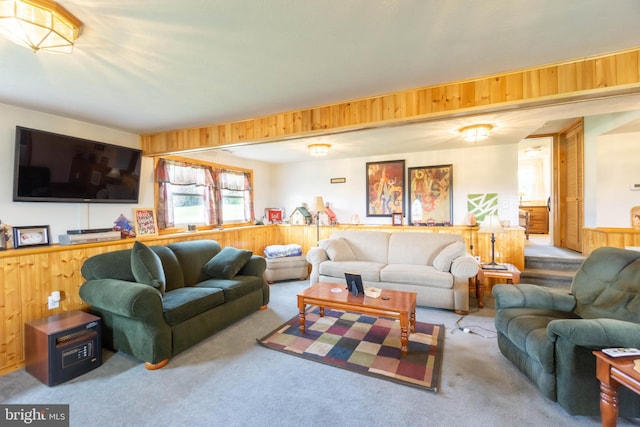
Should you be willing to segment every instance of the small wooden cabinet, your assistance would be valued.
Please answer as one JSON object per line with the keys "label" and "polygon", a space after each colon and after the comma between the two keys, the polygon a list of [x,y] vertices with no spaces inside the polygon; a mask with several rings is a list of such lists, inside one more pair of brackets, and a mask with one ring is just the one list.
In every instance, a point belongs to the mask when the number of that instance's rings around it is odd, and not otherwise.
{"label": "small wooden cabinet", "polygon": [[519,209],[524,210],[529,212],[529,234],[549,234],[549,212],[547,206],[543,205],[541,206],[520,206]]}

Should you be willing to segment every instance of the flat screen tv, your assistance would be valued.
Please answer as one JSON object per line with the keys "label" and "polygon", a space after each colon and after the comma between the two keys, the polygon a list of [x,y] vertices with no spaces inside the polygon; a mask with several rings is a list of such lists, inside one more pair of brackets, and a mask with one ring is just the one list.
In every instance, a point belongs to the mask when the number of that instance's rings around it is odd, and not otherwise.
{"label": "flat screen tv", "polygon": [[17,126],[15,150],[13,200],[25,202],[70,202],[93,203],[137,203],[139,195],[141,159],[141,150],[63,135]]}

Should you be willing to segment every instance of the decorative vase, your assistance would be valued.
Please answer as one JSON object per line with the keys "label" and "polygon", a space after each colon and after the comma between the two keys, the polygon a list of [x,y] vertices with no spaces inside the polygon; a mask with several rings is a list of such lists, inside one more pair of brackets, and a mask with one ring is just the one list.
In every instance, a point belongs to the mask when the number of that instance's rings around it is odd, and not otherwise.
{"label": "decorative vase", "polygon": [[351,217],[351,221],[352,225],[359,225],[360,223],[360,218],[358,214],[355,214]]}

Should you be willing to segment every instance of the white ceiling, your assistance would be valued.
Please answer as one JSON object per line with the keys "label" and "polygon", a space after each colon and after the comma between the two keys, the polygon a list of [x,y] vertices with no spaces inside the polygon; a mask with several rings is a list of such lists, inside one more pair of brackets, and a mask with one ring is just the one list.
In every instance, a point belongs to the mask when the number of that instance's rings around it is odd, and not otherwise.
{"label": "white ceiling", "polygon": [[[237,120],[411,88],[471,78],[640,46],[640,0],[375,0],[184,0],[180,2],[164,0],[62,0],[58,1],[85,24],[72,55],[37,54],[0,37],[0,102],[69,117],[136,133],[148,133]],[[479,118],[467,117],[432,123],[331,136],[332,155],[356,155],[366,145],[368,156],[386,150],[409,152],[460,143],[454,130]],[[554,109],[511,111],[480,118],[496,125],[492,138],[517,141],[551,121],[584,115],[578,104]],[[251,149],[231,148],[234,154],[284,162],[282,145],[266,144]],[[306,154],[307,141],[289,141],[290,151]],[[640,108],[637,100],[627,97],[614,108]],[[397,141],[377,148],[375,141]]]}

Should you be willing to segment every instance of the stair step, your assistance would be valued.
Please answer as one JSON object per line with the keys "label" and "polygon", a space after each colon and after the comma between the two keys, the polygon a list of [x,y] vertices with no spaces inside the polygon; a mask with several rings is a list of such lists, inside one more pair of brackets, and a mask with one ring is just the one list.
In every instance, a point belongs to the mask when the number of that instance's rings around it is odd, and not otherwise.
{"label": "stair step", "polygon": [[575,273],[579,268],[585,258],[561,258],[547,257],[525,256],[525,270],[544,270],[563,271]]}
{"label": "stair step", "polygon": [[528,283],[552,288],[563,289],[569,289],[571,285],[575,273],[568,271],[552,271],[545,269],[527,269],[521,273],[520,283]]}

